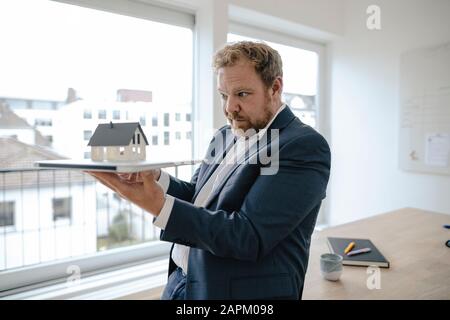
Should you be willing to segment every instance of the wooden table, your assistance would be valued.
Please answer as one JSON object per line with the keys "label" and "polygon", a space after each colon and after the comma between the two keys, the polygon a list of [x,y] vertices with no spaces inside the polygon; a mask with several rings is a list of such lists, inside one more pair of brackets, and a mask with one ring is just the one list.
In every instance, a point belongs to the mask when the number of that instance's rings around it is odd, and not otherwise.
{"label": "wooden table", "polygon": [[[450,224],[450,215],[436,213],[417,209],[407,208],[315,232],[312,238],[309,267],[306,275],[303,299],[450,299],[450,248],[445,246],[445,242],[450,239],[450,230],[443,228],[443,224]],[[370,238],[390,263],[390,269],[380,268],[380,289],[368,289],[367,280],[373,278],[373,273],[367,273],[367,267],[344,266],[343,273],[339,281],[335,282],[325,280],[321,277],[319,257],[323,253],[329,252],[326,242],[326,236],[354,238]]]}

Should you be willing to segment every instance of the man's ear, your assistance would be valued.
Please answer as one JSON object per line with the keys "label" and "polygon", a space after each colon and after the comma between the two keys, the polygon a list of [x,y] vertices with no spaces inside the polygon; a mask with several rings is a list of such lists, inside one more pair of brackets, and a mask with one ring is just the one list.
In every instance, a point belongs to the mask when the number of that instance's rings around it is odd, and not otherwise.
{"label": "man's ear", "polygon": [[281,96],[282,91],[283,87],[283,79],[281,77],[277,77],[274,81],[272,85],[272,94],[273,96],[277,95],[277,94]]}

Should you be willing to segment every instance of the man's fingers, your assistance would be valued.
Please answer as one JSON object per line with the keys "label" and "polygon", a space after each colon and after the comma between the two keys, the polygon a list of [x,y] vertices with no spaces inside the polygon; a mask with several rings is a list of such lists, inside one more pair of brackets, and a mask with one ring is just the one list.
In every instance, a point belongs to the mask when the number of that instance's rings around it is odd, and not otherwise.
{"label": "man's fingers", "polygon": [[123,192],[128,186],[122,182],[118,176],[114,173],[104,172],[89,172],[89,174],[90,174],[100,181],[100,182],[114,191],[120,194],[124,193]]}

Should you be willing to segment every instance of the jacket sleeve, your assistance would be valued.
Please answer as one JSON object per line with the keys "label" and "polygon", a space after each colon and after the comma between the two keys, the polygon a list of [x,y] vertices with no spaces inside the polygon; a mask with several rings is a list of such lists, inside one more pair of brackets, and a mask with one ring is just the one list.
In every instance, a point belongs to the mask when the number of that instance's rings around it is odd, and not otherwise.
{"label": "jacket sleeve", "polygon": [[206,250],[217,256],[233,258],[243,260],[255,261],[266,255],[275,246],[292,232],[324,198],[329,177],[330,167],[330,152],[327,142],[317,133],[295,138],[279,149],[279,169],[275,175],[259,175],[245,197],[239,210],[231,212],[220,210],[214,211],[194,206],[190,203],[181,199],[175,199],[171,215],[161,239]]}

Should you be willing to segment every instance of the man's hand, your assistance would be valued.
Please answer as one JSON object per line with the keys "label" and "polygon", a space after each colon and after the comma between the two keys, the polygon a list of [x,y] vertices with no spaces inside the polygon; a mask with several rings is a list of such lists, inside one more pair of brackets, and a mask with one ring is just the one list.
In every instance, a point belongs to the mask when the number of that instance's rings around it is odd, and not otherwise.
{"label": "man's hand", "polygon": [[154,177],[156,181],[160,179],[161,170],[159,169],[152,169],[154,170],[149,170],[144,172],[126,173],[120,173],[116,174],[125,182],[132,183],[143,183],[142,175],[148,174],[152,174]]}
{"label": "man's hand", "polygon": [[97,172],[87,171],[87,173],[99,180],[103,184],[117,193],[122,197],[154,215],[158,216],[164,204],[165,200],[163,189],[156,181],[155,176],[159,178],[160,170],[152,170],[143,172],[130,176],[128,180],[123,178],[123,174],[119,174],[106,172]]}

